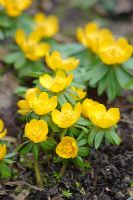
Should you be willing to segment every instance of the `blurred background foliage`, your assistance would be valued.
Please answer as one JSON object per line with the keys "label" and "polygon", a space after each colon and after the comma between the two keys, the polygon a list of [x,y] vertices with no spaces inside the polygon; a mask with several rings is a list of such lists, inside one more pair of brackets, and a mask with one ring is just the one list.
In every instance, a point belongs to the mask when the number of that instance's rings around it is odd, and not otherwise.
{"label": "blurred background foliage", "polygon": [[[48,14],[53,14],[58,16],[60,20],[61,31],[62,35],[72,37],[70,38],[75,38],[75,34],[77,26],[84,26],[87,22],[92,21],[96,21],[102,26],[110,28],[113,32],[119,36],[123,35],[128,37],[131,43],[133,40],[133,0],[79,0],[39,0],[34,3],[33,8],[33,9],[29,8],[29,12],[33,13],[38,9]],[[65,38],[62,36],[63,38],[59,37],[59,40]]]}

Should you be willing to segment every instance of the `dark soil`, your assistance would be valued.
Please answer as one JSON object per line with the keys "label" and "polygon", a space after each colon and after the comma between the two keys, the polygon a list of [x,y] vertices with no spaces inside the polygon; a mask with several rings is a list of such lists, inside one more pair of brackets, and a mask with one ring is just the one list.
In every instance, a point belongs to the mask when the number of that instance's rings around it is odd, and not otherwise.
{"label": "dark soil", "polygon": [[[23,162],[24,166],[16,162],[14,168],[18,171],[12,180],[4,182],[0,184],[0,200],[10,200],[18,198],[21,193],[22,199],[31,200],[60,200],[64,199],[77,200],[127,200],[131,196],[133,196],[133,189],[131,186],[133,179],[133,126],[132,122],[133,116],[132,105],[127,103],[123,97],[114,102],[115,106],[119,101],[119,105],[122,111],[124,118],[119,124],[119,128],[118,131],[122,139],[122,144],[118,147],[105,144],[98,150],[92,149],[92,154],[86,159],[90,162],[91,168],[84,171],[76,168],[72,165],[69,166],[63,178],[59,181],[57,174],[61,166],[58,164],[50,166],[45,161],[46,165],[41,168],[42,176],[46,177],[47,181],[45,183],[46,187],[45,191],[40,191],[38,188],[34,187],[36,183],[35,182],[34,172],[32,164],[30,162],[24,163]],[[68,198],[64,197],[63,191],[68,191],[72,194]],[[25,195],[25,189],[29,192]],[[15,159],[19,160],[19,157]]]}

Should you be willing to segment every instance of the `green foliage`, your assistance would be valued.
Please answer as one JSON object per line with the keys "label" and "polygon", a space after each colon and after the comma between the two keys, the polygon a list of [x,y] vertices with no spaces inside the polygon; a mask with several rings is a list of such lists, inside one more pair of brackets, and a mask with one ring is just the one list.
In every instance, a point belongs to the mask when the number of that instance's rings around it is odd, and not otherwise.
{"label": "green foliage", "polygon": [[62,197],[66,198],[70,198],[73,194],[73,193],[69,191],[71,190],[62,190]]}
{"label": "green foliage", "polygon": [[0,176],[4,179],[10,178],[11,176],[11,170],[9,166],[3,161],[0,161]]}

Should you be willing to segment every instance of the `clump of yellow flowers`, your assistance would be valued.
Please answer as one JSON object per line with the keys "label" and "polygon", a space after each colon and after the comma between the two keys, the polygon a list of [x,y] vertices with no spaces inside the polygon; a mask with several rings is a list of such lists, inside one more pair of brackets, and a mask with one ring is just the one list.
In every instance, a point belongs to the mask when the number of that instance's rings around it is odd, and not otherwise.
{"label": "clump of yellow flowers", "polygon": [[84,45],[87,49],[88,53],[86,59],[90,58],[88,62],[88,69],[84,64],[84,59],[86,58],[81,59],[81,68],[83,68],[84,72],[82,78],[83,79],[88,82],[91,87],[97,87],[98,94],[100,95],[104,92],[106,92],[107,96],[108,96],[109,100],[113,100],[117,95],[121,95],[123,89],[130,89],[130,83],[132,79],[132,73],[130,69],[130,61],[133,51],[133,47],[128,42],[125,38],[121,37],[116,39],[112,32],[109,29],[105,28],[100,28],[98,24],[94,22],[92,22],[87,24],[84,28],[79,27],[77,30],[77,37],[78,41]]}
{"label": "clump of yellow flowers", "polygon": [[37,182],[39,186],[43,186],[39,172],[38,164],[39,158],[39,153],[40,149],[49,155],[49,151],[51,151],[58,156],[59,156],[63,164],[60,175],[63,175],[65,169],[68,161],[72,161],[76,165],[83,168],[87,167],[88,163],[82,159],[90,154],[90,145],[98,149],[104,137],[109,143],[120,145],[120,139],[115,130],[120,117],[120,113],[118,108],[111,108],[107,110],[104,105],[90,99],[84,99],[86,95],[84,88],[80,88],[74,77],[74,71],[77,67],[79,63],[79,60],[73,57],[68,58],[61,56],[60,52],[56,51],[51,54],[46,54],[45,60],[47,65],[51,71],[43,74],[37,79],[35,87],[29,89],[25,92],[24,99],[18,101],[19,113],[25,116],[26,122],[24,134],[24,137],[27,142],[20,151],[21,154],[27,155],[28,152],[32,152],[34,157],[35,170],[37,178]]}
{"label": "clump of yellow flowers", "polygon": [[40,37],[41,38],[47,38],[52,37],[58,32],[59,28],[59,21],[57,17],[52,15],[48,16],[47,16],[43,13],[37,13],[34,17],[34,24],[33,28],[34,32],[36,32]]}
{"label": "clump of yellow flowers", "polygon": [[20,15],[21,15],[21,13],[25,10],[31,5],[32,1],[33,0],[21,0],[23,1],[17,0],[0,0],[0,6],[3,6],[7,14],[12,17],[16,17]]}
{"label": "clump of yellow flowers", "polygon": [[25,32],[23,30],[19,29],[18,29],[15,36],[15,40],[18,45],[23,52],[26,58],[30,59],[28,60],[36,61],[43,57],[47,54],[50,49],[50,48],[49,44],[48,44],[44,42],[40,42],[40,38],[36,32],[32,32],[29,36],[26,36]]}

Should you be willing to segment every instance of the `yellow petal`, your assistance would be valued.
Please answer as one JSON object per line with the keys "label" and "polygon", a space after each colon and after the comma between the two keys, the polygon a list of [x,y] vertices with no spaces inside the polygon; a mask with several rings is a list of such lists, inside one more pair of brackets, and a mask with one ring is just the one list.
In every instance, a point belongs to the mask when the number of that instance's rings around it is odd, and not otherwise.
{"label": "yellow petal", "polygon": [[55,96],[51,97],[49,100],[49,104],[51,108],[51,111],[57,107],[58,102],[57,101],[57,97]]}
{"label": "yellow petal", "polygon": [[4,131],[0,132],[0,139],[4,138],[5,137],[7,133],[7,129],[4,129]]}
{"label": "yellow petal", "polygon": [[41,76],[40,75],[39,81],[42,86],[46,88],[50,88],[52,84],[52,80],[51,76],[47,75],[49,74],[45,74]]}
{"label": "yellow petal", "polygon": [[68,87],[71,83],[74,77],[74,76],[75,75],[71,74],[67,76],[66,81],[65,87]]}
{"label": "yellow petal", "polygon": [[43,22],[45,20],[46,16],[45,17],[44,13],[37,13],[34,18],[35,22]]}
{"label": "yellow petal", "polygon": [[41,43],[36,46],[36,51],[35,49],[36,53],[35,56],[39,58],[40,58],[44,56],[48,53],[50,49],[50,45],[47,43]]}
{"label": "yellow petal", "polygon": [[81,103],[77,103],[74,109],[74,113],[76,118],[76,122],[80,117],[82,109]]}
{"label": "yellow petal", "polygon": [[73,108],[71,104],[69,103],[64,103],[61,108],[61,112],[67,112],[68,111],[73,112]]}
{"label": "yellow petal", "polygon": [[4,144],[5,145],[0,144],[0,160],[3,160],[6,154],[6,145]]}
{"label": "yellow petal", "polygon": [[17,44],[21,47],[22,47],[26,40],[25,34],[23,30],[22,29],[18,29],[16,32],[15,36],[15,40]]}
{"label": "yellow petal", "polygon": [[58,125],[60,123],[61,117],[61,112],[59,110],[55,109],[54,109],[51,114],[53,122]]}
{"label": "yellow petal", "polygon": [[3,120],[0,119],[0,132],[3,131],[4,127],[4,123]]}

